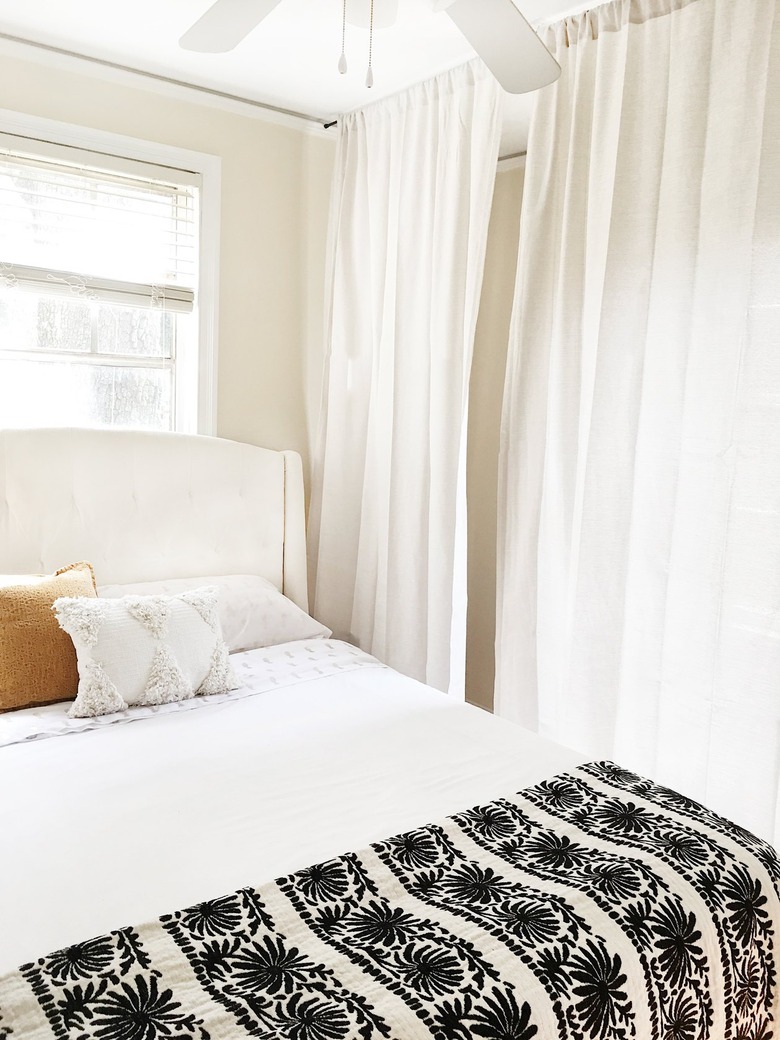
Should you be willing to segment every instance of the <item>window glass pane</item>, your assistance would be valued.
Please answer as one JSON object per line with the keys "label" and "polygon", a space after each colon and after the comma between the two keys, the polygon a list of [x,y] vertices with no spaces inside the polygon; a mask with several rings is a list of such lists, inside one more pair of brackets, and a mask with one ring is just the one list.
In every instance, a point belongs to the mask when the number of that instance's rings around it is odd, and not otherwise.
{"label": "window glass pane", "polygon": [[78,296],[45,296],[26,291],[0,288],[0,350],[91,352],[172,359],[174,355],[176,316],[159,308],[126,307],[84,299]]}
{"label": "window glass pane", "polygon": [[171,369],[105,366],[75,362],[57,362],[21,360],[0,355],[0,426],[118,425],[161,430],[173,430],[173,382]]}
{"label": "window glass pane", "polygon": [[133,355],[152,357],[172,358],[176,320],[175,315],[158,308],[141,309],[101,304],[97,307],[97,350],[101,353]]}
{"label": "window glass pane", "polygon": [[0,350],[41,350],[54,351],[61,350],[89,352],[91,348],[91,323],[90,306],[87,301],[69,297],[42,296],[17,290],[0,288]]}

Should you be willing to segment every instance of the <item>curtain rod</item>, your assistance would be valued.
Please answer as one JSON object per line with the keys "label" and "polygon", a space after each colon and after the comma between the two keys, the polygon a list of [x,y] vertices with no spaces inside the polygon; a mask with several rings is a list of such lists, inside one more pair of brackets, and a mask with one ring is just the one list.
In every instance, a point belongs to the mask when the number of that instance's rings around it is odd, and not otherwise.
{"label": "curtain rod", "polygon": [[[498,164],[505,163],[524,158],[527,156],[527,150],[525,150],[498,157]],[[338,125],[338,120],[333,120],[333,121],[323,124],[325,130],[328,130]]]}
{"label": "curtain rod", "polygon": [[316,126],[323,126],[322,119],[293,110],[257,101],[252,99],[159,74],[105,59],[98,58],[65,48],[47,44],[3,32],[0,32],[0,40],[40,50],[67,58],[74,59],[116,71],[139,76],[160,83],[202,93],[219,99],[253,107],[277,115],[302,120]]}

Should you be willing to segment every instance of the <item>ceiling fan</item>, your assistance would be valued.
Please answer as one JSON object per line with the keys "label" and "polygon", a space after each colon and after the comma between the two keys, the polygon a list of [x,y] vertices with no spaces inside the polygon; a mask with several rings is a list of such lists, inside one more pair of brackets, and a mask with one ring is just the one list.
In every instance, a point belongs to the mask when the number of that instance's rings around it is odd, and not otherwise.
{"label": "ceiling fan", "polygon": [[[512,0],[436,0],[437,10],[445,10],[506,91],[514,95],[538,89],[556,80],[560,74],[560,67]],[[179,40],[183,49],[211,53],[223,53],[233,49],[280,4],[282,0],[217,0]],[[381,11],[372,19],[372,27],[389,24],[386,10],[384,22],[378,20],[382,15]],[[397,10],[397,0],[385,0],[385,6]],[[339,69],[346,72],[346,60],[343,53]],[[369,64],[368,86],[373,85],[373,75]],[[378,12],[381,0],[375,0],[371,5],[372,16],[375,3]]]}

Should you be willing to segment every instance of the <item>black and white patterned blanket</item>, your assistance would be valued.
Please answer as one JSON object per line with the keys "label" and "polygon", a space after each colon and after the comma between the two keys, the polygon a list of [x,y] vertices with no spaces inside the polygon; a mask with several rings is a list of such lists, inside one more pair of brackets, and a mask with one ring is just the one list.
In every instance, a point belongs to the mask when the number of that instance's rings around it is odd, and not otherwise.
{"label": "black and white patterned blanket", "polygon": [[780,865],[771,847],[692,802],[609,763],[598,763],[556,777],[509,799],[498,800],[271,883],[209,901],[138,928],[129,927],[54,953],[0,980],[0,1036],[14,1040],[232,1040],[247,1036],[269,1040],[477,1040],[770,1040],[780,1020],[776,937],[780,928]]}

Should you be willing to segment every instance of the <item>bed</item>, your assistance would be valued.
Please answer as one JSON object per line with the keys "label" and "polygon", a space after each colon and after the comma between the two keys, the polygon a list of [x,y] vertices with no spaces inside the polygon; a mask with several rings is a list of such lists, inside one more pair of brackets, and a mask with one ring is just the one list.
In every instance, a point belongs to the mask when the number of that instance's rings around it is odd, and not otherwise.
{"label": "bed", "polygon": [[[400,675],[346,642],[319,637],[260,647],[232,656],[239,687],[223,694],[91,719],[68,719],[66,704],[0,714],[0,1038],[152,1040],[171,1037],[349,1040],[438,1038],[536,1040],[769,1040],[778,1023],[777,934],[780,927],[780,867],[769,846],[688,800],[610,763],[596,763]],[[214,439],[127,431],[0,431],[0,574],[48,572],[68,560],[90,559],[104,584],[252,573],[267,579],[303,610],[308,607],[301,466],[297,456]]]}

